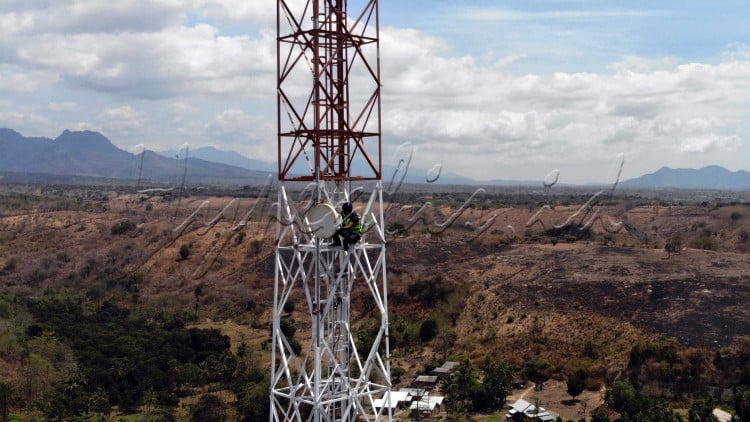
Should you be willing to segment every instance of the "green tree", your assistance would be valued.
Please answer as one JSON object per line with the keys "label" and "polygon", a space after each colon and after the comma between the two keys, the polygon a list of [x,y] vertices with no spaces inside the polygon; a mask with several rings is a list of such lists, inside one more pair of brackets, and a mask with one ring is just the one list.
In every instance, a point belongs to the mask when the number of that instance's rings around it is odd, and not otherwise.
{"label": "green tree", "polygon": [[617,381],[606,393],[605,401],[609,407],[623,414],[623,420],[643,422],[682,422],[681,416],[672,410],[663,398],[646,396],[641,393],[630,384],[623,381]]}
{"label": "green tree", "polygon": [[645,422],[683,422],[682,417],[668,406],[668,405],[664,399],[654,399],[649,401],[650,403],[648,407],[634,416],[633,420]]}
{"label": "green tree", "polygon": [[6,382],[2,381],[4,382],[0,382],[0,422],[8,422],[9,413],[11,400],[14,392],[15,388],[10,382]]}
{"label": "green tree", "polygon": [[469,411],[473,406],[473,398],[479,384],[475,368],[467,359],[461,362],[454,373],[448,378],[443,386],[443,391],[446,396],[446,400],[448,408],[453,411],[459,413],[463,413]]}
{"label": "green tree", "polygon": [[734,408],[739,418],[740,422],[750,422],[750,387],[744,386],[740,386],[735,390],[734,403]]}
{"label": "green tree", "polygon": [[[232,361],[228,358],[230,347],[229,338],[216,329],[184,328],[184,320],[173,315],[139,316],[131,315],[130,311],[107,302],[84,313],[82,304],[73,298],[29,300],[25,304],[37,321],[65,342],[76,355],[80,367],[84,368],[80,382],[76,379],[75,386],[68,382],[61,391],[63,396],[50,396],[45,405],[37,407],[49,416],[58,414],[56,406],[65,405],[62,410],[71,409],[70,415],[78,416],[87,411],[100,412],[105,400],[125,411],[135,410],[142,402],[147,392],[153,390],[160,406],[173,406],[177,404],[176,391],[205,381],[195,369],[202,367],[213,367],[212,375],[220,379],[233,371]],[[29,374],[26,378],[35,381],[25,388],[23,383],[19,384],[19,392],[30,395],[32,399],[42,391],[48,391],[58,385],[61,377],[59,360],[47,355],[41,348],[38,355],[32,351],[23,363]],[[101,393],[96,397],[99,387],[106,392],[106,399]],[[58,373],[49,372],[49,368],[55,369]],[[33,346],[35,338],[28,343]]]}
{"label": "green tree", "polygon": [[474,400],[474,408],[485,409],[492,409],[501,408],[505,403],[506,399],[512,388],[512,384],[513,372],[510,366],[504,362],[494,362],[488,357],[486,359],[482,369],[482,381]]}
{"label": "green tree", "polygon": [[714,407],[711,401],[699,399],[693,402],[688,412],[688,422],[718,422],[718,419],[714,416],[712,412]]}
{"label": "green tree", "polygon": [[420,339],[423,344],[427,343],[434,338],[435,338],[438,333],[438,325],[437,321],[433,318],[429,318],[421,323],[419,334]]}
{"label": "green tree", "polygon": [[574,399],[583,392],[588,376],[587,372],[583,369],[579,369],[575,371],[573,375],[568,378],[566,383],[567,389],[567,393]]}
{"label": "green tree", "polygon": [[666,252],[670,254],[675,253],[679,254],[681,250],[682,246],[682,238],[680,233],[675,233],[666,240],[664,248]]}
{"label": "green tree", "polygon": [[19,391],[26,400],[34,400],[53,388],[57,379],[57,375],[54,366],[42,356],[36,353],[32,353],[24,360],[23,373],[23,379]]}
{"label": "green tree", "polygon": [[591,422],[610,422],[610,420],[606,410],[603,408],[599,408],[594,410],[591,414]]}
{"label": "green tree", "polygon": [[239,388],[235,391],[237,395],[237,406],[240,417],[240,421],[244,422],[263,421],[268,420],[270,415],[270,404],[269,400],[270,388],[270,383],[269,379],[265,377],[261,377],[256,383],[251,380],[239,385]]}
{"label": "green tree", "polygon": [[623,381],[616,381],[611,388],[607,390],[605,397],[605,401],[608,406],[617,411],[629,413],[637,410],[635,406],[636,400],[638,393],[632,385]]}

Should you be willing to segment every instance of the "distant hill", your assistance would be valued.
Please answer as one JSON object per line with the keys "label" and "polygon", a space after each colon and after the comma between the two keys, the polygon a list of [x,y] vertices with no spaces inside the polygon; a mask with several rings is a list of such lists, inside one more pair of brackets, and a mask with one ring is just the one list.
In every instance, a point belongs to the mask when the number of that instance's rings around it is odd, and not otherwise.
{"label": "distant hill", "polygon": [[[225,164],[250,170],[264,171],[269,172],[276,172],[277,168],[276,163],[263,161],[249,158],[241,154],[234,151],[221,150],[214,147],[209,146],[194,149],[190,148],[188,156],[197,158],[212,162]],[[174,158],[179,152],[175,150],[159,151],[158,153],[167,157]]]}
{"label": "distant hill", "polygon": [[26,137],[11,129],[0,128],[0,171],[20,173],[80,176],[98,178],[151,181],[166,183],[180,183],[184,173],[188,183],[236,183],[241,184],[262,182],[269,173],[260,171],[254,171],[219,163],[215,163],[192,157],[188,159],[186,174],[184,160],[165,157],[148,150],[137,156],[118,148],[100,133],[91,131],[65,131],[55,139],[39,137]]}
{"label": "distant hill", "polygon": [[750,172],[743,170],[733,172],[720,166],[713,165],[698,169],[679,168],[675,169],[664,167],[655,172],[621,182],[619,186],[627,188],[668,188],[701,189],[742,190],[750,189]]}
{"label": "distant hill", "polygon": [[[141,156],[119,149],[100,133],[91,131],[64,131],[55,139],[40,137],[26,137],[12,129],[0,128],[0,172],[8,172],[34,175],[34,181],[45,175],[67,176],[52,179],[61,182],[83,177],[108,179],[152,181],[175,184],[181,182],[186,162],[175,158],[176,151],[165,151],[158,153],[147,151]],[[263,183],[269,174],[275,174],[276,164],[249,158],[233,151],[224,151],[209,146],[190,150],[187,164],[186,183],[218,183],[251,184]],[[620,182],[619,187],[640,189],[659,188],[750,190],[750,172],[742,170],[733,172],[719,166],[709,166],[701,169],[673,169],[665,166],[653,173]],[[481,182],[453,173],[441,173],[434,183],[443,185],[528,186],[541,185],[539,181],[494,180]],[[422,184],[436,177],[437,173],[411,167],[407,172],[404,182]],[[383,164],[383,182],[388,183],[395,178],[396,183],[403,176],[402,172],[396,173],[396,167]]]}
{"label": "distant hill", "polygon": [[[247,169],[271,172],[275,173],[278,164],[249,158],[237,152],[229,150],[222,150],[212,147],[201,147],[194,149],[190,149],[188,155],[205,160],[234,166]],[[432,180],[438,174],[433,174],[424,169],[409,168],[403,181],[407,183],[427,183],[428,179]],[[442,173],[433,183],[440,184],[451,184],[462,185],[467,184],[476,185],[480,183],[472,179],[453,173]],[[384,164],[382,175],[383,180],[387,182],[393,179],[396,183],[403,175],[403,169],[399,169],[399,173],[396,173],[397,167]],[[159,151],[158,153],[166,157],[175,158],[179,151],[173,150]],[[354,170],[361,173],[368,173],[362,167]],[[485,182],[485,184],[502,184],[503,181]],[[517,185],[518,183],[510,181],[505,181],[511,185]]]}

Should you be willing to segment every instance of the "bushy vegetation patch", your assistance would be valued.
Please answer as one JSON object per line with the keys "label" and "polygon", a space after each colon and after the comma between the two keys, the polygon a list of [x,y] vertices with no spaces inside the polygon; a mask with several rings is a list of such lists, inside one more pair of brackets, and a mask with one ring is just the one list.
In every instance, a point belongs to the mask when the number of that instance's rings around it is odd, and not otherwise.
{"label": "bushy vegetation patch", "polygon": [[[177,405],[179,396],[195,394],[196,388],[212,384],[232,389],[238,398],[237,407],[242,420],[251,420],[268,414],[268,381],[263,370],[251,358],[246,344],[240,345],[236,355],[231,352],[229,338],[216,329],[187,328],[180,321],[184,318],[144,318],[110,302],[92,308],[84,307],[80,300],[73,298],[46,297],[41,299],[19,299],[36,321],[26,327],[24,343],[33,345],[39,343],[36,339],[55,338],[74,354],[78,369],[51,389],[43,390],[32,406],[48,417],[75,417],[89,413],[109,414],[113,405],[124,411],[135,411],[142,406],[168,409]],[[29,356],[44,363],[47,353],[42,352]]]}

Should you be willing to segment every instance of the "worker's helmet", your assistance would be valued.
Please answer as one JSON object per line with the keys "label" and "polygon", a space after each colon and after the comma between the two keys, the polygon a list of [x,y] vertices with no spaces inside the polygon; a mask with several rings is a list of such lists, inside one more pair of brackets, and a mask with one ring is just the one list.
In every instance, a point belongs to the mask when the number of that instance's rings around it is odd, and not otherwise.
{"label": "worker's helmet", "polygon": [[351,203],[349,202],[345,202],[342,206],[342,213],[346,215],[351,214],[353,210],[353,207]]}

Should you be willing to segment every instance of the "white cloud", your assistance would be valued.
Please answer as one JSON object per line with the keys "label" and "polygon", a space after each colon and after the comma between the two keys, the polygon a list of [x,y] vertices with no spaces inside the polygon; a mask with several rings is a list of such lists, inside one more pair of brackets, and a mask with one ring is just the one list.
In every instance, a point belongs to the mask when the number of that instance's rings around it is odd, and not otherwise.
{"label": "white cloud", "polygon": [[5,14],[0,14],[0,39],[11,36],[11,35],[31,29],[34,25],[34,19],[33,15],[25,13],[9,13]]}
{"label": "white cloud", "polygon": [[15,65],[4,64],[0,62],[0,92],[15,93],[28,93],[33,92],[39,88],[43,84],[50,82],[51,76],[48,72],[34,71],[24,71],[24,69]]}
{"label": "white cloud", "polygon": [[[413,141],[419,150],[414,163],[426,169],[441,161],[446,172],[457,172],[480,178],[541,178],[553,168],[587,170],[597,163],[605,167],[619,151],[627,154],[629,166],[647,166],[658,160],[688,160],[699,156],[736,159],[742,146],[750,95],[750,48],[745,44],[730,44],[719,62],[686,61],[669,52],[647,56],[637,52],[607,56],[610,65],[581,72],[545,71],[532,66],[553,56],[577,60],[569,33],[559,33],[563,41],[546,37],[558,23],[579,19],[639,18],[663,12],[616,10],[573,12],[497,11],[480,16],[471,10],[461,19],[503,19],[512,28],[531,18],[546,21],[539,51],[521,43],[505,47],[503,33],[495,34],[491,48],[469,53],[457,41],[414,29],[386,27],[381,29],[382,102],[383,132],[386,146],[395,138]],[[275,159],[276,68],[275,2],[271,0],[123,0],[111,4],[95,0],[6,0],[0,10],[0,125],[23,129],[38,127],[58,133],[66,128],[100,130],[117,143],[174,146],[188,141],[191,146],[214,145]],[[309,76],[304,69],[300,75],[305,100]],[[607,44],[620,33],[608,33],[599,25]],[[533,70],[516,73],[521,66]],[[524,34],[510,34],[515,41]],[[561,181],[571,181],[564,172]]]}
{"label": "white cloud", "polygon": [[216,114],[213,118],[208,128],[210,135],[216,140],[221,142],[234,141],[242,141],[257,140],[263,138],[270,141],[275,131],[275,126],[265,118],[259,116],[247,114],[245,111],[237,109],[228,109]]}
{"label": "white cloud", "polygon": [[51,102],[47,104],[47,108],[51,111],[56,112],[60,112],[73,111],[79,108],[78,104],[74,102]]}
{"label": "white cloud", "polygon": [[675,58],[668,57],[657,62],[631,57],[624,63],[613,65],[610,73],[564,73],[514,75],[500,68],[475,62],[471,57],[446,57],[439,41],[413,31],[384,31],[384,61],[391,60],[384,68],[384,129],[388,132],[421,145],[418,160],[422,166],[428,166],[444,157],[450,157],[452,165],[466,165],[459,170],[480,178],[502,165],[513,165],[521,160],[531,164],[556,162],[569,165],[581,161],[605,161],[622,151],[634,158],[629,165],[654,154],[697,153],[710,152],[726,154],[742,146],[739,133],[733,133],[733,122],[739,120],[750,102],[750,61],[732,61],[715,64],[693,63],[679,64]]}
{"label": "white cloud", "polygon": [[110,136],[114,139],[132,137],[133,134],[141,132],[146,126],[144,115],[128,105],[114,108],[107,108],[95,116],[95,125],[100,128],[109,138]]}
{"label": "white cloud", "polygon": [[47,33],[95,33],[146,32],[157,31],[186,19],[184,0],[119,0],[115,2],[104,2],[97,0],[69,0],[63,1],[10,2],[6,9],[19,11],[0,15],[0,22],[9,24],[10,33],[42,34]]}
{"label": "white cloud", "polygon": [[723,137],[712,133],[703,136],[689,137],[680,140],[679,149],[684,152],[693,153],[704,153],[715,149],[730,150],[737,149],[740,145],[740,138],[735,135]]}
{"label": "white cloud", "polygon": [[131,106],[124,106],[116,108],[108,108],[98,115],[98,119],[106,121],[135,121],[140,117],[139,113],[134,110]]}
{"label": "white cloud", "polygon": [[229,110],[225,110],[214,116],[212,123],[212,127],[216,133],[239,133],[249,129],[251,118],[241,110],[235,109],[231,109]]}
{"label": "white cloud", "polygon": [[521,11],[505,9],[491,8],[493,9],[471,9],[460,14],[461,18],[477,21],[527,21],[550,20],[571,20],[645,17],[662,16],[668,13],[664,11],[633,9],[569,10],[537,11]]}
{"label": "white cloud", "polygon": [[38,126],[42,126],[47,123],[47,119],[43,116],[35,113],[14,111],[4,112],[0,109],[0,127],[15,128],[21,128]]}
{"label": "white cloud", "polygon": [[142,98],[164,98],[195,94],[225,94],[249,97],[273,95],[273,76],[275,72],[275,52],[270,38],[252,39],[245,36],[229,37],[219,36],[216,28],[203,24],[195,27],[175,27],[156,33],[88,34],[65,35],[49,34],[32,38],[20,38],[16,51],[17,59],[21,65],[50,72],[58,72],[60,78],[71,85],[83,87],[93,91],[108,92]]}
{"label": "white cloud", "polygon": [[256,0],[252,1],[242,0],[194,0],[194,7],[207,16],[225,21],[240,22],[249,22],[263,24],[270,26],[275,24],[276,14],[276,1],[270,0]]}

